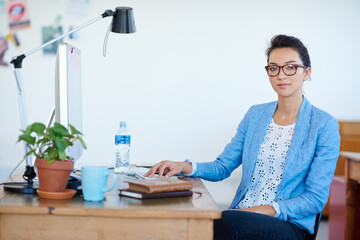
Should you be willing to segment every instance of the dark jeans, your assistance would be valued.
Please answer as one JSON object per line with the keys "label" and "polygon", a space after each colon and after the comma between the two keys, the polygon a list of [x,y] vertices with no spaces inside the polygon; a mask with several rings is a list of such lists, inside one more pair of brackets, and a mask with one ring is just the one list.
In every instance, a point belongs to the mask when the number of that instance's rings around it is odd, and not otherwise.
{"label": "dark jeans", "polygon": [[310,234],[306,231],[301,229],[296,225],[290,222],[283,221],[277,218],[262,214],[242,211],[230,210],[222,212],[222,218],[218,220],[214,221],[214,240],[226,239],[227,240],[233,239],[234,240],[244,239],[249,240],[283,240],[287,239],[292,240],[304,240],[309,238]]}

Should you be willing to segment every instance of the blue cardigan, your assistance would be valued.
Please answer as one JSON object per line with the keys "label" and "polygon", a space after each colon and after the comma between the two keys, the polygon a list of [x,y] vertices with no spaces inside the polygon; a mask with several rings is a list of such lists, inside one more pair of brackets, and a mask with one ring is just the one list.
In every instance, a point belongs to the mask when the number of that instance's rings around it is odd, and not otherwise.
{"label": "blue cardigan", "polygon": [[[279,205],[281,213],[279,219],[292,222],[312,234],[314,230],[316,215],[321,212],[327,202],[329,191],[339,154],[340,140],[337,121],[329,114],[313,106],[304,96],[303,101],[298,115],[293,137],[288,152],[282,179],[277,192],[275,200]],[[278,101],[251,107],[239,125],[235,136],[214,162],[198,162],[196,171],[192,175],[212,181],[218,181],[226,178],[242,163],[242,179],[229,209],[234,208],[240,201],[248,189],[258,155],[258,151],[265,135],[269,124],[277,107]]]}

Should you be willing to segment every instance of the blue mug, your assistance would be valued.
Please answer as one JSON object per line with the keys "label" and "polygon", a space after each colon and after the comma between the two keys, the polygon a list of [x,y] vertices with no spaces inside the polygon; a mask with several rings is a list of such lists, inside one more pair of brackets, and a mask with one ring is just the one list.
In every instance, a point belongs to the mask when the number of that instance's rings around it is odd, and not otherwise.
{"label": "blue mug", "polygon": [[[111,190],[115,187],[116,183],[116,174],[108,172],[108,168],[104,166],[82,166],[81,177],[83,196],[85,200],[90,201],[102,201],[104,198],[106,192]],[[113,182],[110,188],[106,188],[108,179],[108,176],[112,176]]]}

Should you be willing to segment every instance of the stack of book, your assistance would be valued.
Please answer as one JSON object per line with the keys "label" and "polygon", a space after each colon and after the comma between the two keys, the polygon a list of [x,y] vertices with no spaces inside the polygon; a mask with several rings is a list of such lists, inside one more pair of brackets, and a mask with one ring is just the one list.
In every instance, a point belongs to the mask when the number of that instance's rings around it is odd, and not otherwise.
{"label": "stack of book", "polygon": [[124,181],[129,184],[129,188],[124,190],[120,190],[119,195],[139,199],[162,198],[173,197],[192,196],[193,192],[191,191],[192,187],[192,182],[177,179],[167,178],[162,178],[158,179],[143,179]]}

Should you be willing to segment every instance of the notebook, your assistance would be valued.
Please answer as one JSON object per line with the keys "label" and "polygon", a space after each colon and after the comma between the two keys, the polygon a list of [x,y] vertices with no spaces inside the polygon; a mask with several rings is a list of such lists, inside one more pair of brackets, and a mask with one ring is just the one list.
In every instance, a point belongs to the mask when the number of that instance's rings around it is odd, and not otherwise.
{"label": "notebook", "polygon": [[119,195],[137,199],[145,199],[164,198],[177,197],[192,196],[193,194],[193,192],[188,190],[182,191],[165,192],[151,193],[143,193],[134,191],[132,190],[127,189],[123,190],[120,190],[120,191]]}
{"label": "notebook", "polygon": [[192,182],[177,179],[169,178],[158,178],[156,179],[141,179],[124,181],[129,184],[129,189],[138,192],[146,193],[167,192],[181,191],[188,190],[192,189]]}

